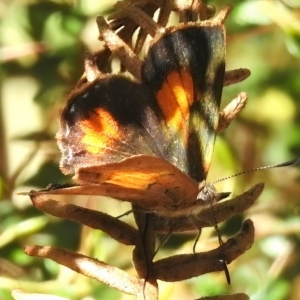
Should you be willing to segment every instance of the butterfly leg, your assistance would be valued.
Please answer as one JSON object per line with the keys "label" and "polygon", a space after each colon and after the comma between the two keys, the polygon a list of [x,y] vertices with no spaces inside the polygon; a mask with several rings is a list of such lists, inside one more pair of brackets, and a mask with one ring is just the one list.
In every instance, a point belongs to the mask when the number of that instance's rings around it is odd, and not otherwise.
{"label": "butterfly leg", "polygon": [[172,228],[170,227],[169,226],[169,230],[166,234],[165,233],[159,241],[159,244],[155,251],[153,255],[153,256],[152,260],[158,252],[161,247],[168,241],[173,232]]}

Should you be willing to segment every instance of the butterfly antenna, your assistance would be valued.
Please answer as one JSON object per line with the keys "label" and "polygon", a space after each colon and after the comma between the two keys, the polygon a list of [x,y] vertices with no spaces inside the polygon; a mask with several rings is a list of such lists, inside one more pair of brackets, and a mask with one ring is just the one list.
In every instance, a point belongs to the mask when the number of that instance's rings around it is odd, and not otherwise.
{"label": "butterfly antenna", "polygon": [[213,184],[238,176],[253,172],[263,170],[274,168],[284,167],[296,165],[300,163],[300,158],[297,158],[292,160],[277,164],[269,165],[270,166],[259,167],[252,169],[240,172],[233,175],[228,176],[217,180],[218,181],[213,182]]}
{"label": "butterfly antenna", "polygon": [[[220,179],[212,183],[214,184],[218,182],[232,178],[238,176],[248,173],[260,170],[263,170],[273,168],[283,167],[296,165],[300,162],[300,158],[298,158],[289,161],[277,164],[269,165],[270,166],[259,167],[254,169],[248,170],[229,176]],[[225,274],[228,285],[231,281],[229,271],[227,267],[227,264],[225,259],[221,259],[219,260],[223,263],[223,267]],[[214,226],[216,233],[217,234],[220,246],[224,244],[220,234],[219,228],[216,220],[214,214],[213,215],[214,221]],[[213,213],[214,211],[214,207],[212,202],[211,201],[210,206]]]}

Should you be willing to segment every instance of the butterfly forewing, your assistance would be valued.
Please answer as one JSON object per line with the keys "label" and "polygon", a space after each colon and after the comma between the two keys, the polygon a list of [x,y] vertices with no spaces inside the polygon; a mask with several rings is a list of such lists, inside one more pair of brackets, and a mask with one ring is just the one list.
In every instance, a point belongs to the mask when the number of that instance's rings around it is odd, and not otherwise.
{"label": "butterfly forewing", "polygon": [[213,26],[204,26],[194,24],[182,26],[179,30],[178,27],[168,29],[166,33],[152,45],[145,60],[143,71],[143,80],[154,92],[168,130],[169,151],[168,160],[197,181],[205,179],[211,162],[218,120],[219,109],[223,83],[225,64],[225,38],[223,25]]}

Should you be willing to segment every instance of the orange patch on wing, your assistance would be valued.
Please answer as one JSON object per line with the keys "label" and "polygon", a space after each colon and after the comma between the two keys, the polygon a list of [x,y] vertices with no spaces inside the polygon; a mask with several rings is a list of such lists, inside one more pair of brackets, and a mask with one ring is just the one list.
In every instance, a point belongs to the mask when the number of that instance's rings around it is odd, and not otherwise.
{"label": "orange patch on wing", "polygon": [[184,70],[180,72],[180,76],[182,81],[183,86],[186,96],[189,105],[190,107],[193,103],[194,99],[194,87],[193,80],[190,73],[188,71]]}
{"label": "orange patch on wing", "polygon": [[177,132],[182,132],[186,137],[187,131],[187,124],[189,116],[190,111],[190,107],[194,100],[194,89],[192,77],[188,71],[183,70],[179,72],[174,71],[168,75],[167,79],[163,84],[161,88],[157,93],[156,97],[159,105],[161,109],[165,120],[168,126],[172,127]]}
{"label": "orange patch on wing", "polygon": [[[168,162],[157,157],[144,155],[137,155],[125,159],[120,162],[98,166],[87,167],[78,169],[74,178],[77,182],[102,185],[100,184],[105,184],[119,186],[125,189],[134,189],[141,192],[143,197],[138,200],[143,201],[141,205],[146,201],[155,201],[159,200],[168,202],[158,204],[162,207],[168,204],[178,205],[181,201],[183,205],[189,205],[195,202],[198,191],[198,183],[193,180],[187,175]],[[124,196],[125,201],[132,201],[129,194]],[[154,195],[150,193],[155,193],[155,200],[150,197]],[[147,209],[152,210],[148,206]]]}
{"label": "orange patch on wing", "polygon": [[103,109],[98,109],[91,113],[88,119],[81,120],[79,124],[80,128],[85,133],[81,141],[86,146],[88,151],[94,154],[99,154],[107,148],[111,142],[111,138],[115,139],[120,137],[119,127],[117,122],[114,119],[109,112]]}

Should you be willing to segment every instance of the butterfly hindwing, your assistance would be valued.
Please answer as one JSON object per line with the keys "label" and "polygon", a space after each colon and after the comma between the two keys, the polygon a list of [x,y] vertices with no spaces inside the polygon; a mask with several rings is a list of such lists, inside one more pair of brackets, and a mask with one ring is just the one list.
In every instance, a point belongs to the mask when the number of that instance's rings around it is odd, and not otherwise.
{"label": "butterfly hindwing", "polygon": [[67,104],[61,115],[61,125],[58,134],[58,143],[62,152],[61,167],[65,173],[74,173],[77,168],[95,165],[101,165],[120,161],[125,158],[140,154],[145,154],[157,156],[162,156],[163,148],[167,143],[157,113],[150,104],[154,102],[151,92],[147,93],[147,88],[141,84],[136,83],[125,77],[114,75],[96,80],[89,85],[71,95]]}

